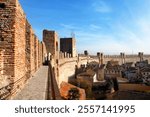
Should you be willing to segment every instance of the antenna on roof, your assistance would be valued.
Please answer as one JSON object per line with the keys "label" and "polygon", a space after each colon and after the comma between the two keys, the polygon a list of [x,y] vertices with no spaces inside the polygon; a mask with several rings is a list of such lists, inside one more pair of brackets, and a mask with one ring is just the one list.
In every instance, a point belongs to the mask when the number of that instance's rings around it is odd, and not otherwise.
{"label": "antenna on roof", "polygon": [[72,36],[70,37],[75,38],[75,34],[72,30],[71,35]]}

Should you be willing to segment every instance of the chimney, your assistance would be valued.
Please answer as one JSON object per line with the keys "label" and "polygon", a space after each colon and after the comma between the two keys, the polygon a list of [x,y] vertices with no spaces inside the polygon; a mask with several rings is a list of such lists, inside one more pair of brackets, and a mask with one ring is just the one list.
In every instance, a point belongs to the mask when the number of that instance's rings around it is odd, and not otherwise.
{"label": "chimney", "polygon": [[100,55],[101,60],[101,64],[103,64],[104,54],[102,52]]}
{"label": "chimney", "polygon": [[139,59],[140,57],[140,62],[143,61],[143,52],[139,52],[138,55]]}

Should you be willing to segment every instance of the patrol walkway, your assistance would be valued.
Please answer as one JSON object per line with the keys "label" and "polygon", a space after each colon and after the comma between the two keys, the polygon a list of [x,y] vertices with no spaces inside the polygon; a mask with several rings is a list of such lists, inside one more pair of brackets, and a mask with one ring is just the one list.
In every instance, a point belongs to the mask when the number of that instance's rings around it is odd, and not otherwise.
{"label": "patrol walkway", "polygon": [[44,100],[46,99],[47,91],[48,74],[48,66],[41,66],[37,72],[35,73],[33,77],[28,80],[24,87],[13,99],[16,100]]}

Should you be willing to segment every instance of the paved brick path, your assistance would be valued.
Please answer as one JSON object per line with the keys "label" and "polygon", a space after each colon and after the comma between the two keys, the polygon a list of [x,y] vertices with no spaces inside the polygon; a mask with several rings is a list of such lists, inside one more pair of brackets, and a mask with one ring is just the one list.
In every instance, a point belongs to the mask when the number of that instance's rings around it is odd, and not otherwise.
{"label": "paved brick path", "polygon": [[25,86],[14,98],[14,100],[44,100],[46,99],[45,95],[46,97],[46,89],[48,77],[48,66],[41,66],[37,72],[35,73],[33,77],[28,80],[26,85]]}

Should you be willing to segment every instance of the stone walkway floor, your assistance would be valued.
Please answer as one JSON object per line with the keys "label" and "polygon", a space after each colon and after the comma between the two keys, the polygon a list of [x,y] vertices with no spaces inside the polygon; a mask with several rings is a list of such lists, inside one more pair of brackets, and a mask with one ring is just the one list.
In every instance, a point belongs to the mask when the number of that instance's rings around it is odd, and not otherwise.
{"label": "stone walkway floor", "polygon": [[24,87],[13,99],[16,100],[45,100],[46,98],[47,85],[48,75],[48,66],[41,66],[37,72],[35,73],[33,77],[28,80],[26,85]]}

